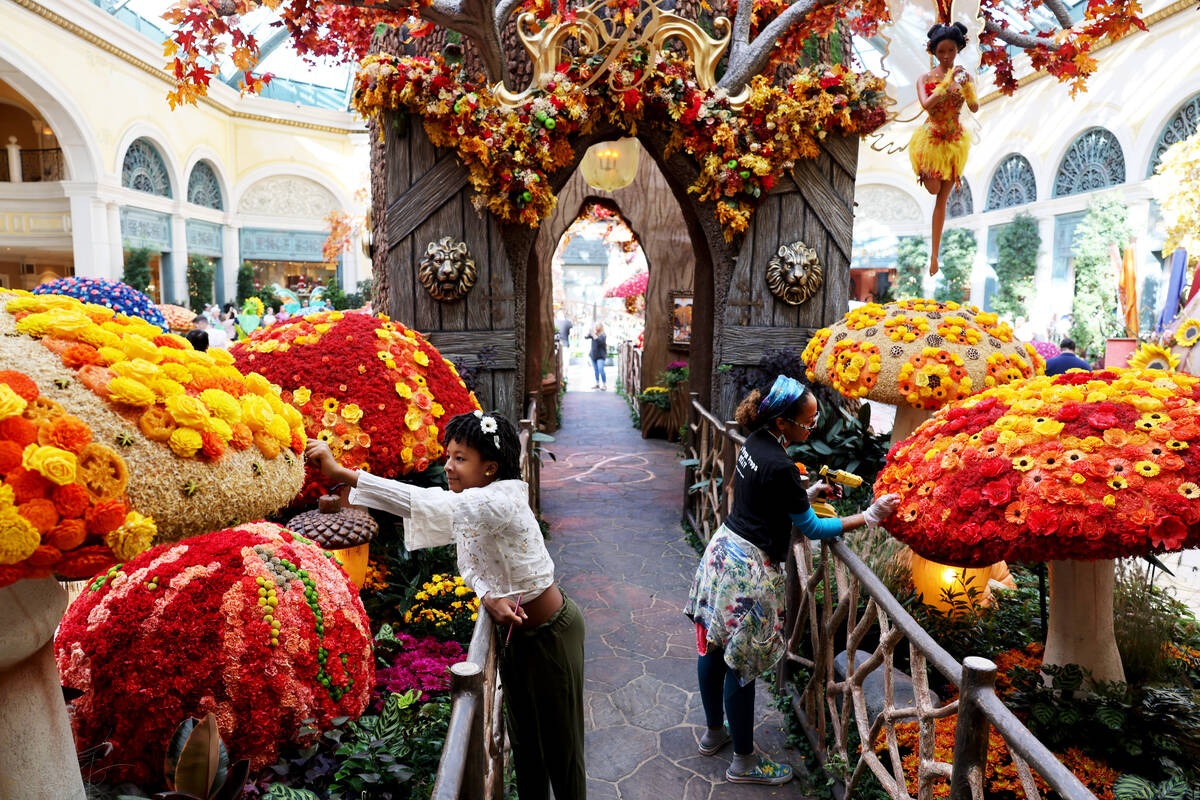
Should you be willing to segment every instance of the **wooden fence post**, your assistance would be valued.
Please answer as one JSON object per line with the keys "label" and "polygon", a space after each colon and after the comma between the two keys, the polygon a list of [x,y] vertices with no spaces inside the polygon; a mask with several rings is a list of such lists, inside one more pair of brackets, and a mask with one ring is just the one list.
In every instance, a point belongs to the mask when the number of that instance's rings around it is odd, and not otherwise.
{"label": "wooden fence post", "polygon": [[957,723],[950,784],[950,800],[973,800],[972,785],[982,788],[983,775],[986,768],[990,723],[985,713],[978,703],[978,694],[993,690],[998,665],[987,659],[972,656],[964,658],[957,718]]}
{"label": "wooden fence post", "polygon": [[470,725],[470,733],[464,765],[463,779],[459,796],[460,800],[485,800],[485,780],[487,769],[487,760],[485,740],[485,706],[482,695],[483,683],[483,674],[480,666],[465,660],[451,666],[451,696],[471,695],[475,698],[474,709]]}
{"label": "wooden fence post", "polygon": [[[700,448],[696,441],[698,430],[699,416],[694,404],[699,400],[699,392],[688,392],[688,403],[685,416],[685,436],[681,443],[684,457],[699,459],[700,455]],[[695,482],[696,468],[688,465],[684,470],[684,492],[681,519],[682,523],[689,524],[689,516],[688,509],[692,502],[689,488]],[[696,530],[696,534],[699,538],[702,531]]]}

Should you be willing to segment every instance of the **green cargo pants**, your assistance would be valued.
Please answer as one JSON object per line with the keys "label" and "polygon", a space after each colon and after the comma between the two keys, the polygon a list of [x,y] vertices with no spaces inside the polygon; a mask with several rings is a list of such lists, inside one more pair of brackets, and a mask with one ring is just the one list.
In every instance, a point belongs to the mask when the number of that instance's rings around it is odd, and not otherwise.
{"label": "green cargo pants", "polygon": [[507,645],[503,644],[508,632],[507,626],[496,628],[501,651],[499,666],[503,685],[507,727],[512,746],[518,793],[521,800],[548,800],[548,790],[552,785],[556,800],[586,800],[586,776],[584,758],[583,672],[585,625],[581,610],[564,594],[564,604],[548,621],[527,631],[514,630]]}

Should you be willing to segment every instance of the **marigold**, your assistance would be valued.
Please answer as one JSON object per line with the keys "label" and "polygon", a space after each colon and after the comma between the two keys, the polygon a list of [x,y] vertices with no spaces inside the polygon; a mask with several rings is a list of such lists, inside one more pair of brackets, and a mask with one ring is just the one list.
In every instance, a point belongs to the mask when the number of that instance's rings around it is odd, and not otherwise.
{"label": "marigold", "polygon": [[20,515],[12,513],[0,514],[0,565],[10,565],[20,563],[32,555],[39,545],[41,540],[39,535],[30,522]]}
{"label": "marigold", "polygon": [[62,520],[42,539],[45,543],[54,547],[63,552],[73,550],[81,546],[87,538],[88,532],[84,520],[71,518]]}
{"label": "marigold", "polygon": [[94,535],[102,536],[122,525],[128,512],[124,501],[114,499],[102,501],[94,505],[86,512],[85,517],[88,532]]}
{"label": "marigold", "polygon": [[111,549],[118,560],[125,561],[131,560],[150,547],[157,532],[157,527],[153,519],[131,510],[126,516],[120,527],[105,534],[105,544]]}
{"label": "marigold", "polygon": [[194,455],[202,447],[203,443],[201,432],[190,428],[182,427],[176,429],[171,435],[168,441],[170,448],[177,456],[186,458]]}
{"label": "marigold", "polygon": [[157,399],[154,391],[144,384],[132,378],[124,376],[119,376],[114,378],[107,384],[108,397],[115,402],[123,403],[128,405],[145,407],[153,405]]}
{"label": "marigold", "polygon": [[76,483],[71,483],[66,485],[56,486],[53,490],[51,495],[56,511],[64,518],[69,519],[81,516],[90,505],[90,496],[84,487]]}
{"label": "marigold", "polygon": [[39,443],[56,447],[77,453],[92,440],[92,434],[89,426],[82,420],[74,416],[65,414],[52,420],[48,425],[44,425],[39,431]]}
{"label": "marigold", "polygon": [[59,515],[52,501],[45,499],[34,499],[17,506],[17,513],[24,518],[43,536],[49,533],[59,521]]}
{"label": "marigold", "polygon": [[1,370],[0,375],[0,384],[6,385],[10,390],[29,402],[39,397],[39,391],[35,382],[25,374],[14,370]]}
{"label": "marigold", "polygon": [[242,450],[249,448],[253,443],[253,433],[249,426],[244,423],[238,423],[232,426],[232,436],[230,443],[235,449]]}

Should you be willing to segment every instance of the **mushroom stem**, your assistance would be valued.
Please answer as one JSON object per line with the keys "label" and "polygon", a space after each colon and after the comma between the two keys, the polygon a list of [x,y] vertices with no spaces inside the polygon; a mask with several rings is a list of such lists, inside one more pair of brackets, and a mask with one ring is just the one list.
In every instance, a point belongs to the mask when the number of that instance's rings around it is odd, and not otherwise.
{"label": "mushroom stem", "polygon": [[1049,625],[1043,663],[1049,665],[1077,664],[1090,671],[1093,681],[1125,681],[1124,671],[1114,635],[1113,602],[1115,580],[1113,559],[1092,561],[1050,561],[1049,566]]}
{"label": "mushroom stem", "polygon": [[894,425],[891,436],[891,441],[893,445],[909,437],[915,429],[932,416],[932,411],[925,409],[917,409],[907,404],[899,404],[897,408]]}

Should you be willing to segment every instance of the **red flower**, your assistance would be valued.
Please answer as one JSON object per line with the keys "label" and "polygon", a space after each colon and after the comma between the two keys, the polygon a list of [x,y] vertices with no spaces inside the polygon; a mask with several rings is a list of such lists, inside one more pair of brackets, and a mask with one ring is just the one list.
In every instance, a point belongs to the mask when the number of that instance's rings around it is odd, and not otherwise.
{"label": "red flower", "polygon": [[996,478],[1003,474],[1011,470],[1011,464],[1000,458],[991,458],[985,460],[980,463],[979,471],[985,478]]}
{"label": "red flower", "polygon": [[88,531],[93,534],[101,536],[119,528],[124,522],[127,511],[125,503],[120,500],[109,500],[98,503],[86,512],[86,522]]}
{"label": "red flower", "polygon": [[1188,538],[1189,528],[1178,518],[1174,516],[1166,516],[1159,519],[1150,529],[1150,541],[1156,547],[1160,547],[1166,550],[1175,550],[1180,548]]}
{"label": "red flower", "polygon": [[90,498],[85,488],[78,484],[68,484],[54,488],[52,498],[56,511],[64,518],[71,519],[82,516],[90,504]]}
{"label": "red flower", "polygon": [[1059,519],[1057,511],[1050,507],[1033,507],[1028,513],[1028,525],[1030,530],[1035,533],[1047,536],[1052,534],[1059,529]]}
{"label": "red flower", "polygon": [[1006,505],[1010,500],[1012,496],[1012,488],[1006,481],[993,481],[985,486],[982,492],[983,495],[992,506]]}

